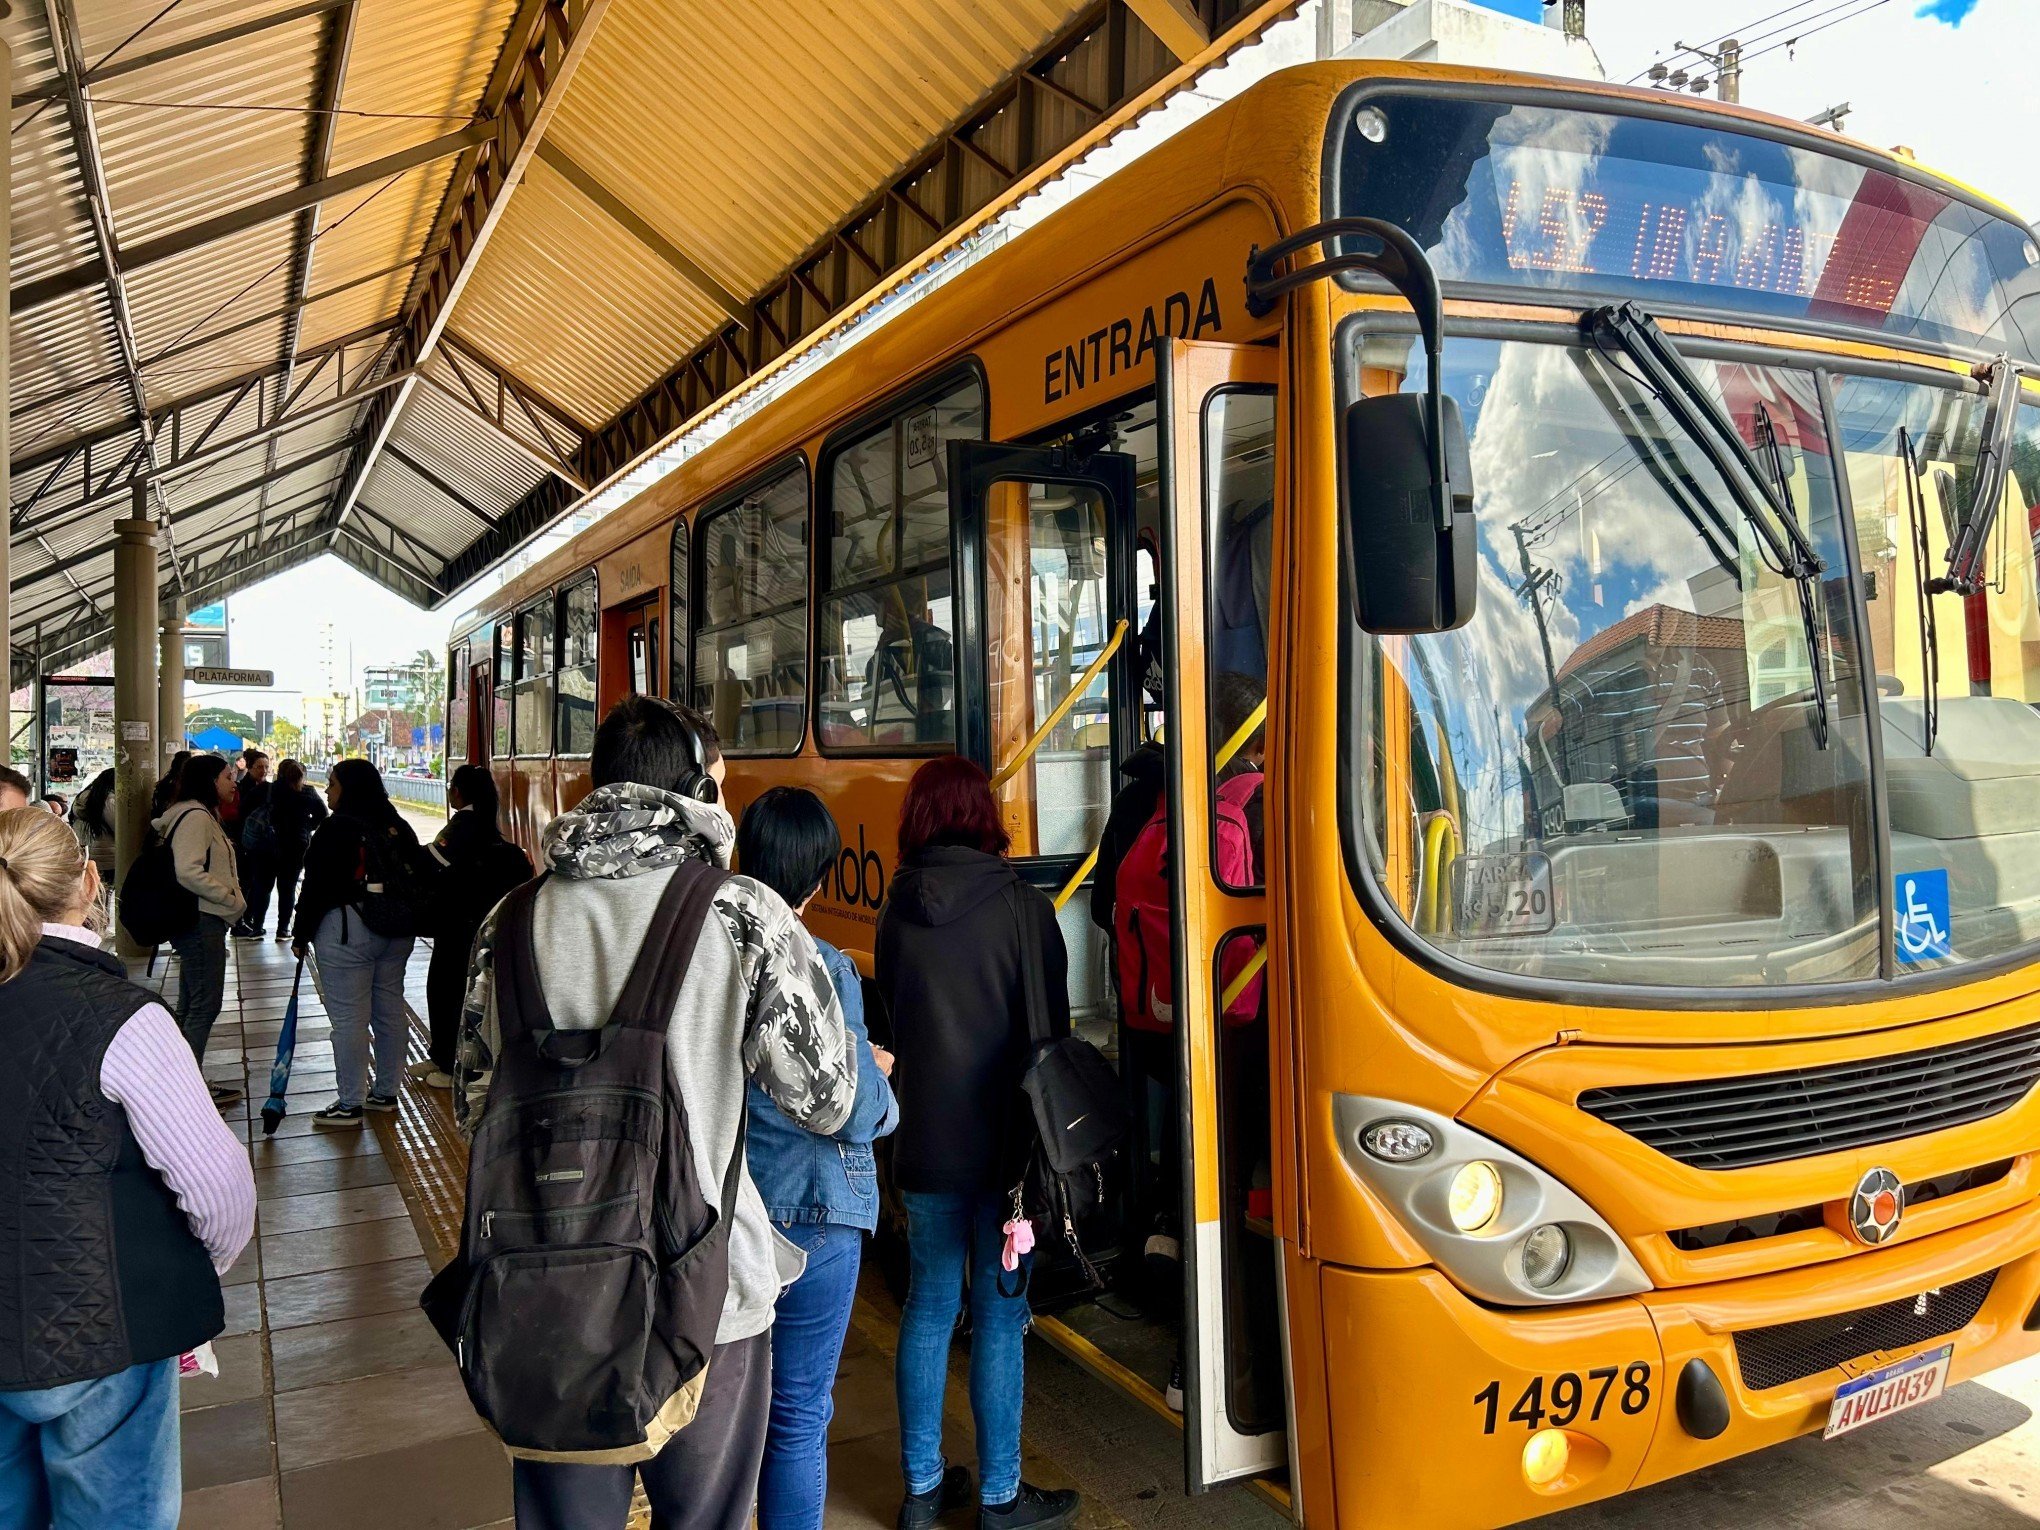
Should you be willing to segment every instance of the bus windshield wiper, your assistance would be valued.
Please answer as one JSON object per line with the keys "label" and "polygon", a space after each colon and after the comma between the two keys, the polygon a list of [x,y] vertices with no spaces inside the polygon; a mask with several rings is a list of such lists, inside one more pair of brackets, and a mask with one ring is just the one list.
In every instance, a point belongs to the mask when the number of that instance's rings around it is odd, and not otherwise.
{"label": "bus windshield wiper", "polygon": [[[1817,749],[1827,749],[1829,734],[1829,701],[1820,656],[1820,632],[1814,575],[1795,578],[1804,639],[1808,653],[1814,711],[1813,730]],[[1785,505],[1791,507],[1790,477],[1780,439],[1768,409],[1760,402],[1755,405],[1755,431],[1759,451],[1772,483]],[[1790,514],[1786,523],[1799,531],[1796,514]]]}
{"label": "bus windshield wiper", "polygon": [[1722,409],[1648,313],[1632,302],[1592,310],[1582,320],[1586,338],[1604,349],[1612,342],[1634,363],[1671,418],[1715,469],[1734,503],[1754,533],[1770,567],[1783,576],[1805,581],[1821,573],[1826,565],[1801,528],[1785,487],[1769,478]]}
{"label": "bus windshield wiper", "polygon": [[1927,582],[1929,593],[1953,593],[1967,597],[1983,589],[1983,563],[1990,533],[2000,511],[2007,478],[2021,394],[2019,365],[2002,355],[1993,362],[1979,366],[1974,374],[1987,384],[1989,400],[1984,419],[1968,509],[1947,550],[1948,572]]}
{"label": "bus windshield wiper", "polygon": [[1931,592],[1939,581],[1928,579],[1926,572],[1929,548],[1925,514],[1925,493],[1920,459],[1909,432],[1903,425],[1898,429],[1897,442],[1906,479],[1908,532],[1912,544],[1919,641],[1923,664],[1922,695],[1922,728],[1923,754],[1932,757],[1938,730],[1938,650],[1936,616]]}

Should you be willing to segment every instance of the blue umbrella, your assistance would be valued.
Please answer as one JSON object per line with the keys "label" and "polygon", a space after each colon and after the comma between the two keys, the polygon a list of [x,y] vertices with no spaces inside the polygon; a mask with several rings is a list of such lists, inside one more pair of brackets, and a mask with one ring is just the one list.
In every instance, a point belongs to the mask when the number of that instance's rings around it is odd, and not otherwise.
{"label": "blue umbrella", "polygon": [[304,968],[304,958],[300,957],[294,974],[293,985],[278,1037],[270,1078],[270,1092],[261,1112],[264,1136],[273,1136],[287,1111],[286,1097],[292,1068],[297,1030],[299,989]]}

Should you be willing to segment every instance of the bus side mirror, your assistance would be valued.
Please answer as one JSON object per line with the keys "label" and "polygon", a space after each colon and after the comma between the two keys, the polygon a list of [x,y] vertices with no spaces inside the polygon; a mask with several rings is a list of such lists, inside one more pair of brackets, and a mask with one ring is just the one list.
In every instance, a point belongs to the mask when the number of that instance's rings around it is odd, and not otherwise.
{"label": "bus side mirror", "polygon": [[1441,396],[1446,481],[1441,487],[1426,421],[1426,395],[1411,393],[1362,398],[1347,405],[1343,419],[1341,465],[1345,556],[1356,621],[1365,632],[1382,635],[1439,633],[1461,628],[1475,613],[1477,558],[1470,456],[1456,401]]}

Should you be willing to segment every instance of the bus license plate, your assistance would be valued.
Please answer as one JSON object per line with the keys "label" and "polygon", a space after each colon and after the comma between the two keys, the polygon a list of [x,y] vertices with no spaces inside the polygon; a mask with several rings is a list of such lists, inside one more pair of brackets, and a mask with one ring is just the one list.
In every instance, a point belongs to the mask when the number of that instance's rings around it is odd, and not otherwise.
{"label": "bus license plate", "polygon": [[1834,1399],[1824,1435],[1830,1439],[1940,1396],[1946,1384],[1954,1347],[1952,1343],[1879,1370],[1842,1385]]}

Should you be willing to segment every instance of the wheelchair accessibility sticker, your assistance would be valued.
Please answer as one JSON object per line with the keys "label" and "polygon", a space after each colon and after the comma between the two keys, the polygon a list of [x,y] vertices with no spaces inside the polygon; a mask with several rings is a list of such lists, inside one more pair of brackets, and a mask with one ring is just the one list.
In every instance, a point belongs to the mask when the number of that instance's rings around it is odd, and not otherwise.
{"label": "wheelchair accessibility sticker", "polygon": [[1913,964],[1954,957],[1951,940],[1951,905],[1948,873],[1944,868],[1900,873],[1895,879],[1896,943],[1899,961]]}

